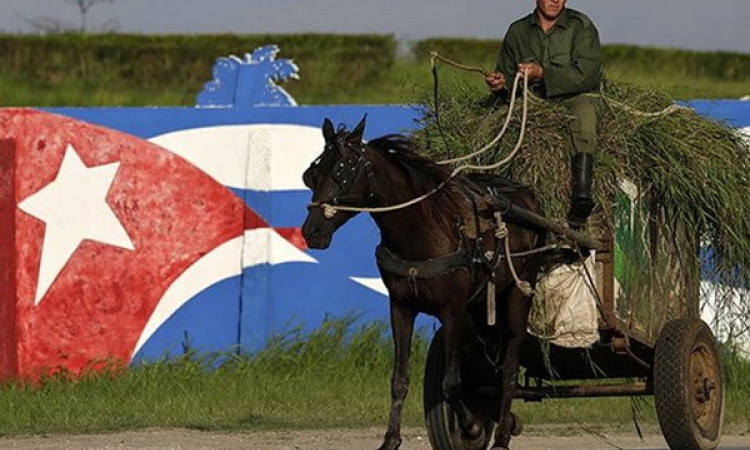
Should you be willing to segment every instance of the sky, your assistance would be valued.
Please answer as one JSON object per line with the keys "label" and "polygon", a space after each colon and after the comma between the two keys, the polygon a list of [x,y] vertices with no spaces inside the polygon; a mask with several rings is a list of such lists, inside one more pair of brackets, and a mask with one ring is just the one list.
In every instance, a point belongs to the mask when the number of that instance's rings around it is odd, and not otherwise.
{"label": "sky", "polygon": [[[95,6],[90,10],[88,22],[93,29],[109,21],[116,21],[121,32],[144,33],[230,33],[249,34],[319,32],[323,33],[394,34],[399,40],[410,41],[431,37],[469,37],[487,39],[501,39],[509,23],[533,10],[534,0],[114,0]],[[750,0],[568,0],[568,7],[583,11],[593,19],[599,29],[602,42],[701,50],[720,50],[750,53]],[[69,4],[72,0],[0,0],[0,30],[7,32],[34,32],[25,19],[49,18],[75,26],[79,23],[80,15],[76,7]]]}

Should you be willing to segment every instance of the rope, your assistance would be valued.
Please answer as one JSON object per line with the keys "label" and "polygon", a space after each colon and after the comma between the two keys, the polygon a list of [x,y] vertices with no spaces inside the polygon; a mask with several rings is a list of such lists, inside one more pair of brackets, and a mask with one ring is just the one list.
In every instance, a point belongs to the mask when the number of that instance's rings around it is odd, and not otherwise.
{"label": "rope", "polygon": [[434,58],[438,56],[433,51],[433,56],[431,59],[431,71],[433,78],[433,101],[435,106],[434,110],[435,122],[440,136],[446,149],[448,158],[451,158],[451,146],[449,146],[441,123],[439,101],[439,80],[437,67]]}
{"label": "rope", "polygon": [[505,251],[506,261],[508,265],[509,269],[518,289],[520,290],[523,295],[527,297],[533,294],[534,291],[529,282],[520,279],[516,272],[514,267],[513,260],[510,254],[510,243],[508,238],[506,236],[505,243]]}
{"label": "rope", "polygon": [[495,233],[496,238],[504,241],[506,262],[516,285],[523,295],[527,297],[533,294],[534,290],[528,282],[520,279],[516,272],[510,250],[510,242],[509,235],[506,223],[504,221],[500,212],[495,212],[494,216],[496,221],[497,227]]}
{"label": "rope", "polygon": [[476,152],[464,156],[437,162],[437,164],[451,164],[464,161],[480,155],[491,149],[495,145],[498,143],[505,133],[507,129],[514,110],[517,90],[520,78],[523,74],[517,73],[513,84],[510,102],[504,123],[500,131],[492,141]]}
{"label": "rope", "polygon": [[526,251],[510,253],[511,257],[522,257],[529,256],[541,253],[544,253],[562,248],[562,246],[558,244],[552,244],[546,246]]}
{"label": "rope", "polygon": [[[383,207],[370,207],[336,206],[325,203],[312,203],[307,207],[322,207],[326,218],[331,219],[337,211],[352,212],[381,213],[390,212],[411,206],[428,198],[440,190],[452,179],[466,169],[479,170],[494,170],[508,163],[518,152],[523,142],[528,114],[528,75],[518,73],[514,81],[513,94],[508,116],[501,132],[493,142],[468,157],[472,157],[487,150],[496,143],[505,131],[511,115],[518,83],[522,75],[524,80],[523,101],[523,110],[519,138],[513,151],[504,159],[491,165],[473,165],[469,164],[457,167],[451,174],[436,187],[423,195],[402,203]],[[466,70],[477,71],[484,73],[482,68],[461,65],[457,63],[450,62],[450,64]],[[446,61],[450,61],[437,55],[433,52],[433,57]]]}
{"label": "rope", "polygon": [[[520,130],[518,139],[515,147],[507,157],[493,164],[487,165],[474,165],[468,164],[457,168],[456,173],[466,169],[470,169],[484,171],[494,170],[508,163],[517,153],[520,149],[524,140],[528,113],[528,75],[524,73],[523,76],[524,81],[522,117]],[[522,74],[516,74],[516,82],[521,75]],[[486,149],[495,144],[490,144],[484,148]],[[515,90],[515,83],[514,81],[514,92]]]}
{"label": "rope", "polygon": [[439,185],[428,192],[420,196],[399,204],[383,207],[365,207],[343,206],[336,206],[326,203],[314,202],[309,204],[307,208],[322,207],[326,219],[331,219],[338,211],[351,212],[383,213],[390,212],[408,207],[420,202],[426,199],[440,190],[453,178],[459,173],[455,170],[449,177],[442,181]]}
{"label": "rope", "polygon": [[477,66],[471,66],[462,64],[454,61],[448,58],[444,57],[433,51],[431,54],[431,67],[435,67],[435,60],[438,59],[452,66],[466,71],[475,72],[479,73],[486,77],[487,77],[493,74],[487,71],[481,67]]}
{"label": "rope", "polygon": [[[500,141],[507,129],[514,110],[518,84],[521,77],[527,78],[525,74],[517,73],[513,83],[509,107],[503,126],[500,131],[492,141],[477,151],[465,156],[445,160],[437,162],[437,164],[452,164],[464,161],[480,155],[489,150]],[[431,67],[434,75],[436,71],[435,59],[438,59],[443,62],[456,68],[467,71],[479,73],[486,77],[492,74],[480,67],[461,64],[450,59],[440,55],[436,52],[431,52]],[[505,161],[501,164],[487,169],[481,169],[485,166],[471,166],[469,167],[478,170],[491,170],[505,164]],[[527,109],[527,83],[525,80],[524,97],[524,113]],[[437,109],[438,107],[436,100],[436,121],[438,128],[442,136],[442,131],[439,122]],[[525,122],[526,115],[524,114],[524,121]]]}
{"label": "rope", "polygon": [[613,105],[622,109],[634,116],[639,117],[655,118],[681,111],[691,110],[691,108],[677,104],[673,104],[660,111],[652,112],[647,112],[639,110],[617,100],[613,99],[605,94],[603,84],[602,82],[599,89],[599,94],[584,94],[587,95],[591,95],[600,96],[610,107]]}

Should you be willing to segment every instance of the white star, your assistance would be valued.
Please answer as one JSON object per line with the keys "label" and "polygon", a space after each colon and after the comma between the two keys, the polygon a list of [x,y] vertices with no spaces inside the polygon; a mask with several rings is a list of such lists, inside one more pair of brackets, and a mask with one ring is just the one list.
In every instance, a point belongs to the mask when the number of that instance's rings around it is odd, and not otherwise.
{"label": "white star", "polygon": [[123,226],[106,201],[106,196],[113,182],[120,162],[93,167],[87,167],[81,160],[72,145],[68,145],[56,179],[18,204],[20,209],[46,223],[35,302],[38,304],[82,241],[88,239],[134,251],[134,245]]}

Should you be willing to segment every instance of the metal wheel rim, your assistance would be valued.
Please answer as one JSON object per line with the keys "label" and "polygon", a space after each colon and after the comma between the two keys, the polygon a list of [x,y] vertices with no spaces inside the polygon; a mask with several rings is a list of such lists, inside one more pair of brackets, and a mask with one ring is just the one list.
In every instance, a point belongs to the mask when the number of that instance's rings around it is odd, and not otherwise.
{"label": "metal wheel rim", "polygon": [[697,343],[692,350],[690,357],[688,388],[691,409],[694,420],[703,432],[709,431],[715,426],[716,418],[720,411],[722,398],[720,379],[714,353],[705,343]]}

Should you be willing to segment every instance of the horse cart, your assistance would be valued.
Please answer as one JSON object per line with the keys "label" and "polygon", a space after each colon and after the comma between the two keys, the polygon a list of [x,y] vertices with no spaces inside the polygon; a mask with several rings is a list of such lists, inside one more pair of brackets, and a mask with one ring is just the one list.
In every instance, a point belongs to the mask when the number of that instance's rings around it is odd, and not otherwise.
{"label": "horse cart", "polygon": [[[604,233],[595,257],[595,271],[598,308],[598,340],[588,348],[567,348],[548,343],[529,333],[523,345],[520,361],[524,370],[515,392],[515,398],[535,402],[550,399],[637,396],[653,396],[660,427],[671,450],[709,450],[718,447],[722,427],[724,406],[724,385],[722,365],[717,344],[711,330],[699,317],[699,298],[698,267],[684,268],[684,262],[675,261],[669,248],[681,239],[666,239],[654,228],[653,221],[642,221],[640,229],[632,228],[633,210],[619,201],[621,226],[628,229]],[[431,341],[424,377],[424,410],[430,442],[434,450],[460,450],[469,448],[457,427],[450,408],[444,399],[442,384],[444,369],[444,335],[440,328]],[[475,336],[467,339],[462,349],[461,370],[464,403],[480,418],[485,429],[493,429],[497,420],[496,364],[486,342]],[[644,252],[643,245],[649,246],[650,255],[658,255],[646,261],[638,261],[637,253]],[[639,277],[624,269],[629,265],[646,264]],[[487,433],[482,449],[490,444],[491,433]],[[514,433],[519,433],[522,426],[519,422],[514,425]],[[632,239],[634,233],[646,239]]]}
{"label": "horse cart", "polygon": [[[415,316],[423,312],[438,317],[443,326],[432,339],[425,372],[424,405],[430,441],[435,450],[480,450],[490,445],[507,450],[512,434],[519,431],[520,423],[510,411],[513,397],[534,401],[552,398],[653,395],[662,431],[672,450],[711,450],[717,447],[722,427],[724,392],[722,367],[717,346],[709,328],[698,317],[699,281],[698,247],[694,229],[664,226],[663,212],[642,195],[623,194],[622,206],[604,210],[595,238],[542,216],[540,203],[529,188],[491,176],[468,175],[458,179],[457,172],[421,156],[412,141],[394,134],[363,142],[364,118],[351,132],[326,120],[323,125],[324,150],[302,176],[313,195],[302,231],[310,248],[327,249],[335,232],[358,213],[370,213],[382,236],[375,256],[390,298],[391,320],[395,350],[390,419],[381,450],[397,450],[401,444],[400,427],[402,406],[408,390],[408,361]],[[546,261],[558,267],[578,261],[583,249],[596,249],[595,259],[588,259],[586,272],[599,312],[589,315],[592,339],[584,346],[564,347],[525,333],[532,301],[533,287]],[[519,365],[524,368],[522,384],[518,385]],[[545,242],[554,235],[558,244]]]}

